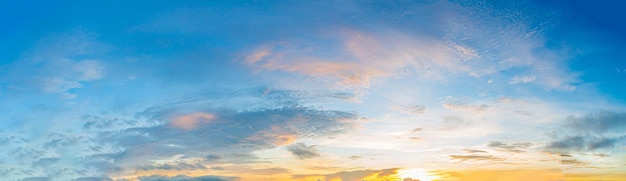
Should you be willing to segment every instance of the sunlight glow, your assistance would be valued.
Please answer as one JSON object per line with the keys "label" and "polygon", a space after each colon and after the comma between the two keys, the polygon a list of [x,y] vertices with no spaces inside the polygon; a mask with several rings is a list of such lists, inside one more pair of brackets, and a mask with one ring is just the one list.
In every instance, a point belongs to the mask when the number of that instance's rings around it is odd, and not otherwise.
{"label": "sunlight glow", "polygon": [[418,179],[421,181],[432,181],[438,179],[437,177],[430,174],[425,170],[423,169],[417,168],[413,168],[411,169],[404,169],[398,170],[398,176],[404,179],[407,178]]}

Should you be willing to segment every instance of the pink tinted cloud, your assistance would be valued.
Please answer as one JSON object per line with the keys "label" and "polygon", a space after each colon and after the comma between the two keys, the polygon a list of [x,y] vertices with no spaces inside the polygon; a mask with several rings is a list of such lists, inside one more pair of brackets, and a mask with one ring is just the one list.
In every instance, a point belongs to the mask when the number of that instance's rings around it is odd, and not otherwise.
{"label": "pink tinted cloud", "polygon": [[208,123],[216,117],[212,114],[206,113],[197,112],[199,113],[193,113],[182,115],[175,116],[171,122],[168,124],[173,127],[185,130],[190,130],[194,129],[201,123]]}

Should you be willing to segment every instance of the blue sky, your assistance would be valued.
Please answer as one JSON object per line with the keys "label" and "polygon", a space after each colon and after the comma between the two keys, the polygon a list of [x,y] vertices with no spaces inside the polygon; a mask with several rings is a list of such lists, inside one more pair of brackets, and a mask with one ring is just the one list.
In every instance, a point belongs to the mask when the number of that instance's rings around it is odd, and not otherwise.
{"label": "blue sky", "polygon": [[626,130],[626,66],[623,53],[626,48],[624,3],[612,1],[516,1],[512,2],[419,0],[415,1],[199,1],[13,2],[0,5],[0,60],[0,154],[0,174],[8,180],[364,180],[380,179],[447,180],[512,180],[524,178],[534,180],[583,180],[591,178],[618,180],[624,177]]}

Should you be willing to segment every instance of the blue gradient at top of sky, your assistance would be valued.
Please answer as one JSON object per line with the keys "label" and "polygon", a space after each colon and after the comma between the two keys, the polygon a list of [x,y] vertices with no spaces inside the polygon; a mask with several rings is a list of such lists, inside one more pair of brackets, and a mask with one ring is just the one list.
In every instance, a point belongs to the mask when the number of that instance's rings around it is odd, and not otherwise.
{"label": "blue gradient at top of sky", "polygon": [[616,1],[604,1],[592,2],[576,0],[574,1],[535,1],[543,8],[554,9],[563,13],[563,20],[556,30],[548,34],[549,41],[547,45],[556,47],[563,46],[570,46],[589,51],[577,56],[573,60],[571,66],[573,70],[583,72],[581,78],[583,82],[596,83],[600,90],[622,101],[626,100],[626,94],[622,93],[626,91],[626,86],[624,80],[624,60],[626,56],[620,52],[626,49],[626,45],[623,43],[626,39],[623,33],[626,29],[626,24],[620,23],[626,19],[626,13],[622,8],[626,6],[626,2]]}
{"label": "blue gradient at top of sky", "polygon": [[[258,3],[246,1],[195,1],[173,2],[169,1],[133,2],[110,1],[102,2],[81,2],[59,1],[55,2],[35,1],[5,2],[2,7],[0,20],[4,27],[0,32],[3,36],[1,47],[3,64],[17,60],[37,41],[53,33],[61,33],[78,28],[94,32],[108,43],[126,47],[118,47],[115,53],[138,54],[148,54],[161,57],[175,56],[188,49],[200,47],[236,50],[245,47],[250,43],[272,38],[284,33],[295,36],[301,31],[306,34],[306,27],[313,27],[317,24],[339,24],[346,24],[368,26],[375,26],[376,21],[388,21],[383,17],[351,17],[349,12],[334,12],[329,14],[292,11],[284,7],[307,3],[277,1]],[[597,83],[600,90],[622,101],[626,98],[623,93],[625,85],[620,80],[624,78],[622,60],[624,56],[621,52],[624,48],[624,37],[622,33],[626,28],[622,22],[626,17],[622,10],[623,2],[615,1],[603,1],[590,3],[586,1],[534,1],[531,6],[561,13],[562,20],[553,32],[547,32],[547,47],[562,48],[566,46],[584,51],[581,55],[577,55],[571,65],[572,70],[584,72],[581,77],[583,82]],[[191,32],[178,32],[170,30],[159,30],[162,32],[142,34],[130,32],[132,28],[148,19],[158,18],[158,14],[172,10],[183,11],[198,11],[196,7],[217,7],[208,12],[202,12],[202,17],[196,17],[190,12],[189,22],[189,27],[180,27]],[[165,38],[176,46],[160,46],[158,40]],[[284,28],[263,28],[263,26],[285,26],[285,33],[276,31]],[[209,23],[211,27],[194,27],[196,23]],[[385,5],[371,7],[385,11]],[[311,6],[306,9],[324,8],[322,2],[319,7]],[[236,9],[247,12],[231,12]],[[304,30],[297,30],[301,26]]]}

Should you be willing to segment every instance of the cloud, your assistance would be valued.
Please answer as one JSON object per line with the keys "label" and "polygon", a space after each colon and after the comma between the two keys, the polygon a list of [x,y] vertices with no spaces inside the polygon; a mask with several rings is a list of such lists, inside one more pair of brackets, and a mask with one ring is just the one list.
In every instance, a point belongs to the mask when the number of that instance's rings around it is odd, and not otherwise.
{"label": "cloud", "polygon": [[[147,109],[138,114],[154,123],[134,124],[128,127],[112,122],[106,124],[93,120],[88,121],[89,128],[99,126],[103,130],[110,130],[105,126],[118,127],[122,130],[103,131],[99,134],[99,138],[102,142],[112,144],[124,148],[124,157],[119,158],[119,163],[129,168],[136,167],[140,169],[163,169],[192,168],[203,169],[207,167],[202,164],[192,163],[143,164],[159,158],[181,155],[190,158],[200,158],[208,162],[217,163],[248,163],[262,161],[251,152],[289,144],[301,138],[316,138],[334,135],[346,132],[353,128],[355,121],[359,119],[355,113],[342,111],[328,110],[307,106],[300,104],[303,94],[281,90],[251,89],[253,90],[226,90],[204,91],[204,93],[169,104],[156,106]],[[288,147],[294,154],[304,158],[320,155],[313,146],[295,144]],[[233,103],[237,101],[244,101],[232,106],[220,103]],[[259,107],[237,107],[241,105],[254,105]],[[115,122],[125,122],[123,119]]]}
{"label": "cloud", "polygon": [[[244,153],[250,151],[269,148],[291,142],[298,138],[328,136],[347,131],[350,127],[349,119],[355,119],[354,114],[341,112],[316,110],[305,107],[286,107],[281,108],[236,112],[228,110],[211,111],[212,114],[218,115],[219,119],[214,119],[210,124],[200,125],[193,130],[183,130],[166,126],[158,126],[128,129],[120,133],[111,134],[105,137],[109,141],[130,149],[131,152],[144,152],[145,156],[151,155],[156,156],[164,156],[184,153],[190,155],[207,155],[202,152],[213,151],[226,151],[230,149],[236,149]],[[168,117],[168,110],[164,112],[159,111],[150,114],[160,117]],[[213,140],[208,142],[202,140]]]}
{"label": "cloud", "polygon": [[190,130],[196,128],[197,125],[201,123],[207,123],[214,119],[215,117],[214,115],[207,113],[190,113],[188,114],[175,116],[171,122],[169,124],[174,127],[186,130]]}
{"label": "cloud", "polygon": [[93,60],[84,60],[80,61],[70,60],[55,60],[53,59],[46,63],[39,69],[67,69],[64,67],[73,67],[64,73],[55,73],[32,75],[32,80],[38,83],[41,90],[46,93],[59,94],[69,98],[74,98],[76,95],[67,92],[68,91],[82,87],[84,83],[101,79],[104,75],[104,66],[99,61]]}
{"label": "cloud", "polygon": [[599,149],[612,149],[619,141],[624,140],[626,136],[617,137],[609,138],[605,137],[583,136],[571,136],[567,137],[553,141],[547,144],[546,149],[554,151],[591,151]]}
{"label": "cloud", "polygon": [[463,151],[465,151],[469,153],[488,153],[485,151],[481,150],[467,149],[463,149]]}
{"label": "cloud", "polygon": [[236,165],[234,166],[224,166],[223,169],[222,173],[226,174],[230,174],[237,175],[244,173],[254,175],[270,175],[285,174],[290,173],[290,170],[284,168],[276,167],[269,167],[261,166],[261,168],[254,168],[249,166],[243,165]]}
{"label": "cloud", "polygon": [[171,177],[160,175],[153,175],[149,176],[144,176],[137,178],[141,181],[225,181],[236,180],[237,178],[238,177],[233,177],[215,176],[211,175],[201,176],[196,176],[196,177],[184,175],[179,175]]}
{"label": "cloud", "polygon": [[293,155],[299,159],[305,159],[319,157],[320,155],[319,151],[315,148],[315,145],[310,146],[306,146],[304,143],[296,143],[287,147],[287,150]]}
{"label": "cloud", "polygon": [[492,156],[493,155],[449,155],[450,158],[455,160],[464,161],[499,161],[504,160],[504,159]]}
{"label": "cloud", "polygon": [[440,42],[429,37],[408,36],[401,32],[394,31],[368,32],[345,28],[340,28],[332,39],[320,38],[311,40],[311,42],[324,42],[323,44],[303,43],[298,41],[292,42],[267,43],[245,55],[241,62],[259,71],[276,71],[291,72],[312,77],[332,80],[340,86],[344,87],[369,88],[372,79],[395,76],[405,74],[402,70],[411,70],[408,72],[416,72],[429,77],[446,73],[463,73],[476,74],[464,60],[475,58],[475,51],[470,48],[457,44]]}
{"label": "cloud", "polygon": [[[577,83],[577,75],[569,72],[565,65],[568,55],[561,51],[546,48],[543,33],[558,23],[555,14],[535,9],[528,9],[516,2],[497,10],[487,3],[477,3],[470,5],[456,2],[419,3],[413,2],[399,7],[385,3],[363,4],[345,7],[350,9],[350,17],[357,15],[371,16],[373,14],[380,15],[367,20],[377,26],[359,24],[360,21],[328,21],[322,28],[310,27],[303,33],[288,33],[281,37],[271,37],[245,52],[239,57],[239,62],[250,67],[258,72],[287,72],[323,80],[342,88],[369,88],[373,81],[391,77],[410,76],[432,80],[447,80],[457,77],[474,77],[499,76],[511,78],[510,72],[519,72],[523,75],[514,76],[509,82],[510,84],[527,83],[558,90],[574,90],[573,83]],[[325,7],[324,12],[341,14],[345,11],[333,11],[335,7]],[[371,6],[383,6],[391,8],[382,10]],[[403,12],[401,17],[397,17],[398,12]]]}
{"label": "cloud", "polygon": [[517,153],[526,152],[522,150],[521,150],[529,147],[533,145],[532,143],[527,142],[523,142],[505,143],[497,141],[492,141],[486,146],[493,148],[500,151],[504,151]]}
{"label": "cloud", "polygon": [[[7,156],[0,159],[5,168],[0,169],[4,177],[10,180],[17,180],[32,177],[46,176],[54,180],[71,180],[79,178],[103,177],[107,175],[125,176],[132,171],[142,171],[165,170],[174,172],[186,170],[209,170],[214,168],[222,168],[224,172],[238,170],[227,165],[232,164],[241,166],[243,164],[268,162],[253,154],[253,152],[290,144],[298,139],[326,137],[344,133],[353,130],[360,118],[356,113],[342,110],[325,109],[321,107],[307,105],[316,101],[341,100],[327,95],[334,95],[328,92],[310,92],[275,89],[269,91],[265,87],[259,88],[225,89],[211,88],[166,101],[162,104],[141,108],[127,116],[113,113],[88,113],[67,118],[77,120],[69,132],[52,129],[41,132],[34,136],[26,136],[22,134],[0,132],[0,142],[4,146],[0,153]],[[286,173],[285,169],[274,169],[238,171],[260,173]]]}
{"label": "cloud", "polygon": [[469,121],[463,119],[463,117],[455,115],[454,115],[443,116],[444,124],[442,129],[447,130],[463,128],[473,123]]}
{"label": "cloud", "polygon": [[399,110],[405,113],[410,114],[419,115],[423,115],[426,109],[425,106],[415,104],[411,104],[407,106],[402,108],[399,108]]}
{"label": "cloud", "polygon": [[223,158],[222,157],[222,156],[215,154],[208,154],[209,155],[205,156],[205,159],[208,161],[217,161]]}
{"label": "cloud", "polygon": [[567,117],[567,119],[564,124],[565,126],[573,131],[584,133],[599,133],[620,132],[626,129],[626,112],[616,111],[600,111],[598,112],[592,113],[579,117],[571,116]]}
{"label": "cloud", "polygon": [[344,171],[330,174],[318,175],[293,175],[293,179],[299,180],[303,179],[304,180],[310,180],[313,178],[321,178],[325,180],[336,180],[334,179],[343,180],[358,181],[367,178],[373,178],[371,179],[379,178],[394,177],[398,172],[399,168],[389,168],[391,169],[371,170],[364,170]]}
{"label": "cloud", "polygon": [[140,166],[136,169],[141,170],[181,170],[185,171],[194,170],[204,170],[208,168],[201,162],[199,161],[191,162],[179,161],[175,161],[171,163],[154,163],[142,166]]}
{"label": "cloud", "polygon": [[489,107],[489,106],[485,104],[477,105],[471,105],[461,102],[459,102],[451,100],[446,100],[441,103],[442,107],[447,109],[459,111],[468,111],[476,113],[481,113],[486,111]]}
{"label": "cloud", "polygon": [[74,98],[78,95],[69,92],[72,90],[81,88],[88,82],[99,80],[105,77],[106,71],[106,65],[97,59],[101,58],[100,53],[107,51],[110,47],[96,40],[94,35],[84,30],[75,30],[62,34],[58,34],[50,36],[38,42],[36,47],[26,52],[23,57],[13,62],[7,66],[6,74],[0,79],[15,80],[19,81],[10,81],[10,86],[16,88],[30,90],[37,90],[44,93],[61,95],[66,98]]}
{"label": "cloud", "polygon": [[566,120],[562,123],[561,129],[556,130],[551,133],[553,140],[547,143],[545,147],[546,150],[552,152],[588,151],[602,150],[607,151],[616,148],[616,145],[623,144],[623,141],[626,140],[626,134],[623,133],[626,131],[626,113],[619,111],[600,111],[598,112],[590,113],[583,116],[568,116]]}
{"label": "cloud", "polygon": [[528,83],[532,82],[536,80],[536,76],[531,75],[527,76],[521,76],[515,75],[509,82],[509,84],[515,84],[524,83]]}
{"label": "cloud", "polygon": [[573,159],[563,159],[559,162],[562,164],[571,165],[587,165],[590,163],[588,162],[584,162],[579,160]]}

